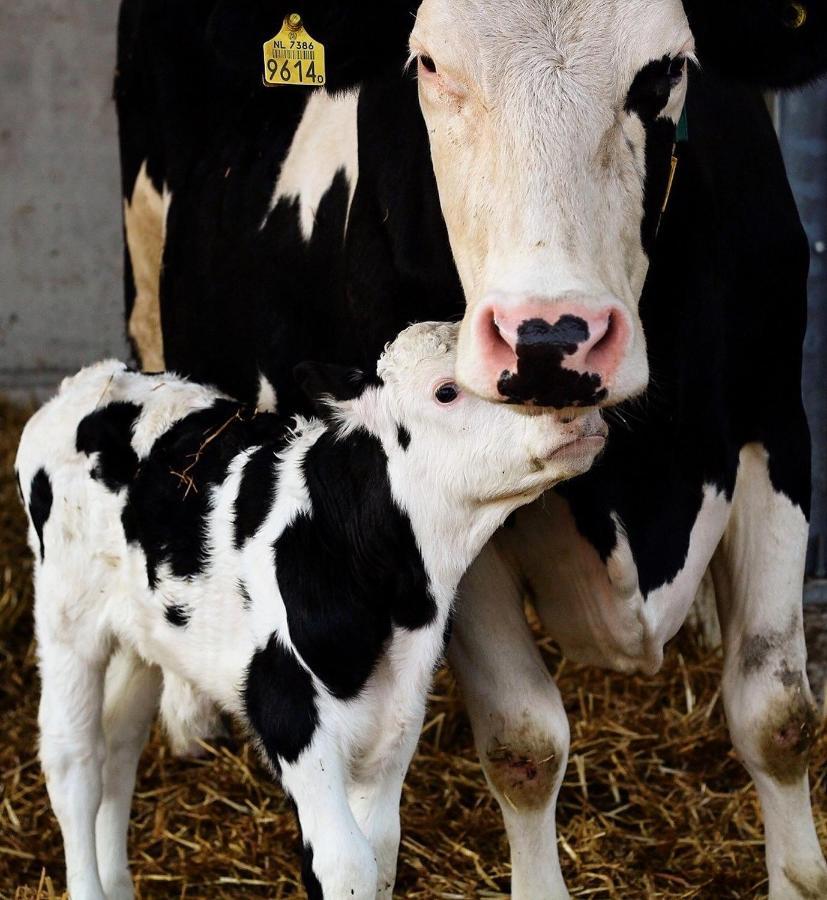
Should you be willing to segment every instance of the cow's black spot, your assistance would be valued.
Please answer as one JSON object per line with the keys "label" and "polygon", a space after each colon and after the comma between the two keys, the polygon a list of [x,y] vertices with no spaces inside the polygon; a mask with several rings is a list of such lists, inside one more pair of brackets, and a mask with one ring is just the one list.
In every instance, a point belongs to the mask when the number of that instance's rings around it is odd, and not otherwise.
{"label": "cow's black spot", "polygon": [[41,561],[45,559],[45,550],[43,534],[45,525],[49,517],[53,502],[53,492],[49,477],[44,469],[40,468],[33,477],[31,485],[29,501],[29,513],[39,541]]}
{"label": "cow's black spot", "polygon": [[202,573],[206,562],[206,519],[209,512],[211,491],[225,481],[231,461],[240,453],[254,446],[268,444],[272,453],[284,446],[286,435],[285,422],[273,413],[254,414],[248,409],[230,400],[217,400],[211,407],[194,412],[177,422],[156,441],[133,480],[122,515],[122,522],[128,542],[140,545],[146,556],[148,580],[151,587],[156,587],[158,567],[167,562],[174,578],[192,578]]}
{"label": "cow's black spot", "polygon": [[97,457],[91,473],[93,478],[102,482],[109,490],[116,492],[131,483],[139,467],[139,460],[132,446],[132,432],[134,424],[141,411],[141,407],[133,403],[120,401],[111,403],[94,411],[80,421],[76,435],[76,450],[90,456],[96,453]]}
{"label": "cow's black spot", "polygon": [[183,627],[187,625],[191,615],[190,611],[185,605],[179,604],[166,606],[164,615],[168,623],[177,627]]}
{"label": "cow's black spot", "polygon": [[503,371],[498,382],[499,393],[514,403],[533,403],[539,406],[559,408],[595,405],[605,398],[607,391],[601,388],[601,378],[598,374],[578,372],[561,367],[564,357],[575,352],[579,344],[588,339],[589,331],[585,321],[577,316],[563,315],[553,326],[541,319],[526,320],[518,327],[517,358],[517,372]]}
{"label": "cow's black spot", "polygon": [[275,498],[277,486],[277,473],[275,453],[273,446],[265,445],[253,452],[244,466],[235,505],[234,536],[235,546],[240,549],[247,539],[255,535],[263,524]]}
{"label": "cow's black spot", "polygon": [[407,450],[411,441],[411,437],[410,433],[406,427],[402,425],[397,425],[397,438],[399,445],[403,450]]}
{"label": "cow's black spot", "polygon": [[258,650],[250,661],[243,691],[243,700],[246,717],[260,740],[270,760],[277,766],[282,762],[292,765],[310,744],[319,722],[315,690],[311,676],[296,658],[293,652],[282,644],[275,632],[264,648]]}
{"label": "cow's black spot", "polygon": [[302,876],[304,885],[308,896],[308,900],[324,900],[324,896],[322,887],[313,869],[313,864],[314,854],[312,846],[308,843],[304,843],[302,854]]}
{"label": "cow's black spot", "polygon": [[387,474],[387,461],[379,441],[362,430],[340,440],[331,432],[323,434],[306,455],[303,469],[313,512],[297,516],[274,543],[277,580],[286,608],[291,640],[302,658],[335,696],[347,700],[357,695],[371,674],[395,626],[413,629],[426,626],[434,620],[436,607],[410,522],[393,501]]}
{"label": "cow's black spot", "polygon": [[645,122],[650,122],[657,118],[667,105],[674,86],[670,73],[674,60],[668,55],[659,60],[651,61],[638,71],[629,90],[624,107],[627,112],[636,114]]}
{"label": "cow's black spot", "polygon": [[19,471],[15,468],[15,476],[18,495],[21,503],[25,505],[25,500],[20,479]]}

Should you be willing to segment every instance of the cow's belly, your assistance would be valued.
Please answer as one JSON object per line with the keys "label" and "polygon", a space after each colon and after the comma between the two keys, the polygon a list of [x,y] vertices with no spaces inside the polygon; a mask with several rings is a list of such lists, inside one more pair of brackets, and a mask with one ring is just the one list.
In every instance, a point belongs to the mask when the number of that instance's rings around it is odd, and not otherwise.
{"label": "cow's belly", "polygon": [[698,592],[709,563],[726,527],[730,506],[724,494],[708,485],[692,529],[685,562],[672,580],[644,597],[639,587],[638,570],[628,541],[619,520],[617,545],[605,564],[594,548],[578,531],[567,502],[552,492],[518,514],[514,528],[502,530],[496,539],[498,548],[524,578],[542,622],[569,659],[626,672],[656,672],[662,664],[664,646],[680,629]]}

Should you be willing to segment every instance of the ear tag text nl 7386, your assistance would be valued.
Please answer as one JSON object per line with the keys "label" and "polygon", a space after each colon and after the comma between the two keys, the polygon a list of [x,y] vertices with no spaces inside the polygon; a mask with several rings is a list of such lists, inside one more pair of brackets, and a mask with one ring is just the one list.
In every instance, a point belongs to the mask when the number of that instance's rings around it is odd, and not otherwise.
{"label": "ear tag text nl 7386", "polygon": [[316,87],[324,85],[326,80],[324,45],[311,37],[305,29],[301,16],[297,12],[287,16],[279,33],[263,45],[264,68],[263,73],[263,83],[268,86],[291,85],[309,87]]}

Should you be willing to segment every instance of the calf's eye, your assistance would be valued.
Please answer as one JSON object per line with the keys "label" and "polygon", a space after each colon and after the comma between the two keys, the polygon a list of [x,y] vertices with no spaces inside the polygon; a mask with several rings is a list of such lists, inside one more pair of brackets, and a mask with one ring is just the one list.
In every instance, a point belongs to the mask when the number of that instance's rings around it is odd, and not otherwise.
{"label": "calf's eye", "polygon": [[459,388],[454,382],[446,382],[435,388],[434,396],[437,401],[442,404],[449,404],[456,400],[459,395]]}
{"label": "calf's eye", "polygon": [[435,74],[437,70],[434,60],[429,56],[423,54],[419,56],[419,62],[423,69],[428,73]]}

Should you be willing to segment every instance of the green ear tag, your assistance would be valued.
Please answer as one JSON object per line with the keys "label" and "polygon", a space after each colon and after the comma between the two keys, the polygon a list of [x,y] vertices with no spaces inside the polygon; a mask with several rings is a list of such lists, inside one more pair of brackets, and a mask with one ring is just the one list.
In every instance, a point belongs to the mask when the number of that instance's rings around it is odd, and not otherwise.
{"label": "green ear tag", "polygon": [[688,117],[685,105],[683,111],[677,126],[676,139],[676,143],[685,143],[689,140]]}

